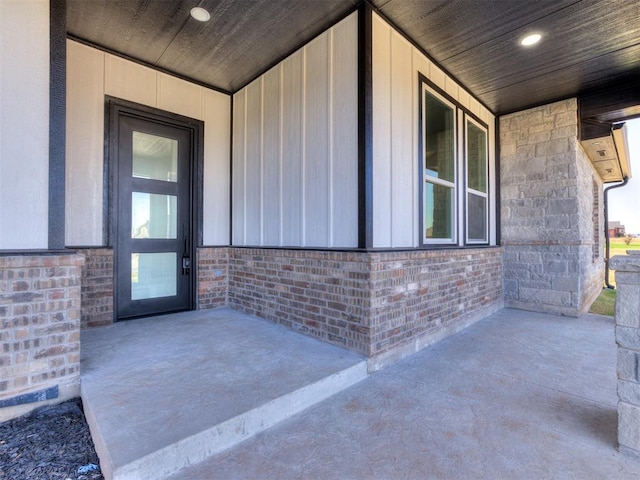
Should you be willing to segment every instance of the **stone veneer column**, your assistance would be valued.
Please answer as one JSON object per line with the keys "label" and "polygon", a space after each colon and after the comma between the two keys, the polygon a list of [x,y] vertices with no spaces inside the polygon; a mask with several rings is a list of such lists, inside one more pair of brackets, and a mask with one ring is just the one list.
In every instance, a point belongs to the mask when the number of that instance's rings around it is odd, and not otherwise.
{"label": "stone veneer column", "polygon": [[575,316],[585,312],[602,289],[604,265],[600,252],[602,248],[602,204],[599,200],[602,182],[578,141],[578,116],[576,99],[570,99],[500,117],[500,148],[501,242],[504,247],[504,276],[505,304],[511,307]]}
{"label": "stone veneer column", "polygon": [[615,273],[617,288],[617,296],[615,312],[616,332],[616,342],[618,346],[618,364],[617,368],[618,382],[618,439],[620,451],[640,458],[640,251],[628,251],[629,256],[617,256],[612,258],[610,264]]}

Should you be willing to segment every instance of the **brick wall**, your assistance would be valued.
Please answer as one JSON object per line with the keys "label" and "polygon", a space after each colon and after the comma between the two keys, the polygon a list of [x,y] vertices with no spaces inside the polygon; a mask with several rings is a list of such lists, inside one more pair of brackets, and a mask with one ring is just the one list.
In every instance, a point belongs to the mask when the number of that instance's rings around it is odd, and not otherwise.
{"label": "brick wall", "polygon": [[[223,247],[199,247],[197,253],[197,309],[206,309],[228,305],[242,311],[262,317],[295,330],[358,352],[370,358],[370,368],[374,369],[397,360],[486,316],[502,306],[502,248],[456,249],[376,253]],[[87,257],[82,276],[82,328],[112,323],[113,319],[113,250],[105,248],[78,250]]]}
{"label": "brick wall", "polygon": [[82,273],[82,283],[81,296],[82,300],[81,321],[82,329],[110,324],[114,322],[114,286],[113,282],[114,266],[113,248],[99,248],[77,249],[76,252],[85,256],[85,261]]}
{"label": "brick wall", "polygon": [[601,182],[577,140],[578,121],[577,100],[572,99],[500,117],[501,241],[504,247],[505,303],[512,307],[578,316],[586,310],[601,288],[604,265],[601,259],[593,256],[594,242],[593,182]]}
{"label": "brick wall", "polygon": [[[81,276],[84,259],[82,255],[70,254],[35,254],[31,255],[0,255],[0,339],[2,346],[0,352],[0,402],[4,403],[20,395],[27,395],[50,388],[58,387],[58,397],[52,401],[59,402],[79,395],[80,327]],[[33,408],[34,404],[0,408],[0,422],[19,415]]]}
{"label": "brick wall", "polygon": [[227,304],[227,287],[228,277],[229,249],[226,247],[198,247],[197,252],[197,309],[208,309],[223,306]]}
{"label": "brick wall", "polygon": [[503,306],[503,295],[502,248],[486,248],[403,252],[371,254],[372,268],[371,272],[372,300],[371,321],[372,335],[369,353],[375,368],[398,360],[487,316]]}
{"label": "brick wall", "polygon": [[370,368],[374,369],[397,360],[484,317],[502,306],[502,248],[373,253],[241,248],[231,248],[229,256],[229,304],[234,308],[263,317],[296,330],[359,352],[370,358]]}
{"label": "brick wall", "polygon": [[[76,249],[76,252],[85,256],[85,263],[82,274],[82,302],[81,325],[83,329],[111,324],[114,320],[114,257],[112,248],[101,247],[95,248]],[[197,289],[197,308],[204,309],[226,305],[228,251],[227,247],[217,248],[199,247],[197,253],[198,270]]]}
{"label": "brick wall", "polygon": [[368,255],[355,252],[337,252],[298,250],[238,248],[229,248],[229,304],[236,309],[259,316],[301,332],[368,355],[369,347],[370,327],[367,319],[370,306],[369,275],[370,266]]}

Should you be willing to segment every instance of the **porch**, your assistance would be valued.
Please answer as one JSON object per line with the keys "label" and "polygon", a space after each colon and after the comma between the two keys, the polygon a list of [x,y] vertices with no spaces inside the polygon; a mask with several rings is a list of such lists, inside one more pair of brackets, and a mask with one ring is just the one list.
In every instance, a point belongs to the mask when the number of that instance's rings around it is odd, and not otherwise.
{"label": "porch", "polygon": [[617,453],[616,350],[613,319],[592,315],[571,318],[505,309],[399,363],[366,377],[366,360],[353,353],[228,309],[217,309],[151,318],[85,331],[82,338],[82,393],[88,419],[106,478],[232,479],[237,478],[383,478],[636,478],[640,473],[640,462]]}

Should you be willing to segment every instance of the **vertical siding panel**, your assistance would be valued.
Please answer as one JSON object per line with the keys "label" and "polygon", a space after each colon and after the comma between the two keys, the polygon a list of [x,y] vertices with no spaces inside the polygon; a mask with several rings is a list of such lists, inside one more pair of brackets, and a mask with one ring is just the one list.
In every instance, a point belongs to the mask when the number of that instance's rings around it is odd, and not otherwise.
{"label": "vertical siding panel", "polygon": [[329,227],[328,196],[329,184],[328,178],[329,144],[328,118],[329,114],[328,55],[328,34],[324,33],[305,47],[307,57],[305,68],[305,84],[304,88],[305,100],[304,143],[304,245],[309,246],[326,246]]}
{"label": "vertical siding panel", "polygon": [[470,98],[469,105],[469,110],[474,114],[477,116],[480,116],[480,103],[474,98]]}
{"label": "vertical siding panel", "polygon": [[263,245],[275,246],[279,245],[281,225],[280,212],[280,192],[281,188],[280,181],[281,148],[280,141],[281,136],[280,127],[280,72],[282,67],[280,65],[267,72],[264,77],[264,98],[263,129],[264,133],[263,152],[263,211],[262,215],[264,228]]}
{"label": "vertical siding panel", "polygon": [[260,245],[262,241],[262,122],[262,84],[263,78],[261,77],[246,87],[246,126],[247,130],[246,143],[245,198],[246,203],[245,208],[245,241],[247,245]]}
{"label": "vertical siding panel", "polygon": [[414,93],[412,89],[412,46],[398,34],[394,32],[391,37],[391,57],[393,61],[391,71],[391,90],[392,94],[391,117],[391,146],[392,158],[391,181],[392,208],[391,229],[391,247],[412,247],[413,220],[414,189],[415,173],[417,160],[412,157],[412,142]]}
{"label": "vertical siding panel", "polygon": [[333,235],[331,246],[338,247],[357,247],[358,241],[358,150],[357,145],[358,113],[358,77],[357,66],[358,62],[357,41],[357,15],[353,14],[334,28],[333,55],[332,101],[333,123],[333,146],[333,168],[332,173],[333,195],[332,202]]}
{"label": "vertical siding panel", "polygon": [[203,89],[205,131],[204,133],[203,200],[203,245],[225,245],[229,243],[229,215],[230,207],[229,203],[230,175],[229,155],[230,117],[230,96],[213,91]]}
{"label": "vertical siding panel", "polygon": [[202,87],[163,73],[158,73],[158,108],[196,119],[202,120],[203,116],[202,109]]}
{"label": "vertical siding panel", "polygon": [[412,139],[413,150],[412,154],[414,159],[413,184],[413,205],[412,212],[413,218],[412,241],[411,245],[415,247],[419,246],[419,239],[421,235],[419,230],[420,226],[420,202],[421,202],[419,186],[421,181],[419,174],[420,153],[419,148],[421,131],[420,130],[420,108],[421,96],[419,88],[420,82],[418,73],[428,78],[430,77],[431,62],[421,53],[416,49],[412,47],[412,67],[414,72],[412,89],[413,93],[413,141]]}
{"label": "vertical siding panel", "polygon": [[486,108],[482,106],[480,108],[480,118],[483,122],[488,123],[489,123],[489,120],[490,114]]}
{"label": "vertical siding panel", "polygon": [[445,79],[445,87],[446,93],[448,93],[453,99],[457,101],[459,100],[458,93],[459,88],[458,87],[457,83],[450,78],[451,77],[446,76]]}
{"label": "vertical siding panel", "polygon": [[301,49],[283,61],[282,98],[283,107],[282,136],[283,141],[282,164],[282,245],[287,246],[302,246],[302,169],[303,149],[302,135],[303,113],[303,53]]}
{"label": "vertical siding panel", "polygon": [[108,95],[153,107],[157,106],[157,81],[156,83],[157,72],[151,69],[112,55],[106,54],[104,67],[105,71],[104,86],[106,95]]}
{"label": "vertical siding panel", "polygon": [[[373,132],[374,247],[404,247],[417,246],[419,237],[419,184],[419,107],[421,99],[419,90],[418,73],[422,74],[489,124],[489,136],[491,169],[490,176],[492,192],[495,193],[494,116],[456,82],[418,50],[411,46],[405,47],[406,42],[380,16],[373,14]],[[495,195],[492,195],[491,223],[495,226]],[[491,243],[495,244],[495,234],[492,228]]]}
{"label": "vertical siding panel", "polygon": [[245,145],[246,141],[246,101],[247,87],[234,95],[233,108],[233,157],[232,186],[232,241],[234,245],[245,245],[245,169],[246,149]]}
{"label": "vertical siding panel", "polygon": [[[428,78],[430,75],[430,61],[416,49],[414,47],[412,50],[412,61],[414,69],[419,73]],[[417,82],[416,84],[416,90],[417,88]]]}
{"label": "vertical siding panel", "polygon": [[460,104],[464,107],[469,108],[469,103],[470,97],[468,93],[462,88],[460,88],[458,93],[458,97]]}
{"label": "vertical siding panel", "polygon": [[440,88],[443,90],[446,90],[446,76],[444,72],[436,65],[432,63],[430,66],[430,80]]}
{"label": "vertical siding panel", "polygon": [[327,60],[327,72],[328,110],[327,117],[328,139],[327,178],[328,189],[327,202],[328,228],[326,241],[328,246],[333,246],[333,203],[334,189],[333,177],[334,159],[334,133],[333,129],[334,123],[334,111],[333,107],[334,91],[333,79],[334,67],[334,37],[335,29],[332,29],[327,32],[328,39]]}
{"label": "vertical siding panel", "polygon": [[74,246],[103,246],[103,224],[102,220],[103,198],[104,107],[104,53],[78,43],[67,41],[67,75],[66,168],[65,203],[66,245]]}
{"label": "vertical siding panel", "polygon": [[390,176],[391,166],[391,28],[379,16],[374,15],[372,28],[373,32],[373,173],[373,241],[374,247],[388,247],[391,243],[390,227],[391,223],[391,181]]}

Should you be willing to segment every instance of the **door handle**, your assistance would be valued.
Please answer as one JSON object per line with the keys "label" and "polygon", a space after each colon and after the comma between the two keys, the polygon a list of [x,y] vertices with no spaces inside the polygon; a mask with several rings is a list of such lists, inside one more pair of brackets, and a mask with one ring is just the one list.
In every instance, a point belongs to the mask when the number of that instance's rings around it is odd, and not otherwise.
{"label": "door handle", "polygon": [[185,235],[184,238],[184,247],[182,261],[182,275],[189,275],[190,273],[191,260],[189,254],[189,248],[188,235],[186,234],[187,226],[185,225],[183,229]]}

